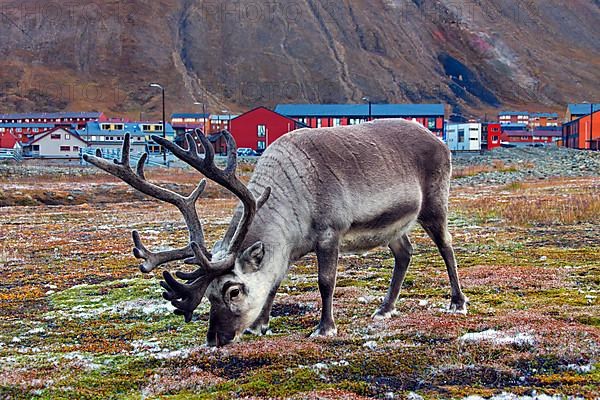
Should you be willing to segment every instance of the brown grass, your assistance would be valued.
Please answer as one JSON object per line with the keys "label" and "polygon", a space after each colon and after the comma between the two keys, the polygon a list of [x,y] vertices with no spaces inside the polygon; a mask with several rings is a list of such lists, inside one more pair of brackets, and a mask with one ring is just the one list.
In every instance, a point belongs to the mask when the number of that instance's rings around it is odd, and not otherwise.
{"label": "brown grass", "polygon": [[511,164],[507,164],[500,160],[493,160],[492,165],[486,164],[482,164],[453,169],[453,178],[457,178],[473,176],[483,173],[494,172],[515,172],[523,168],[530,168],[533,166],[529,163],[525,164],[521,166]]}
{"label": "brown grass", "polygon": [[546,182],[543,186],[539,184],[520,182],[504,186],[502,191],[495,191],[462,203],[460,207],[480,218],[501,218],[511,224],[519,225],[544,224],[561,224],[559,225],[597,222],[600,217],[600,189],[597,184],[593,182],[589,185],[573,190],[568,186],[559,186],[553,187]]}

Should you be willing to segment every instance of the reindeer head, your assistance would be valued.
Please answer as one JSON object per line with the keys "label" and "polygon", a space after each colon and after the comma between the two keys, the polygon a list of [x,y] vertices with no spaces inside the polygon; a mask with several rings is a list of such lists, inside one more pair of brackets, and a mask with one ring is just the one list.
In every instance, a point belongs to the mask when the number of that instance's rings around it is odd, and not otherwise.
{"label": "reindeer head", "polygon": [[222,170],[215,165],[213,147],[201,131],[197,130],[197,135],[204,149],[204,157],[199,156],[197,145],[190,134],[186,134],[187,150],[158,136],[152,136],[154,141],[171,151],[174,155],[200,172],[207,178],[225,187],[240,199],[244,209],[241,218],[233,223],[224,239],[215,246],[214,254],[208,251],[204,241],[203,230],[194,205],[206,187],[204,178],[192,193],[186,197],[148,182],[144,174],[145,154],[138,160],[136,173],[130,168],[130,134],[125,135],[120,162],[116,160],[112,163],[96,157],[84,155],[86,161],[121,179],[141,192],[176,206],[182,213],[190,234],[190,243],[184,248],[156,253],[149,251],[143,244],[137,231],[133,231],[134,257],[145,260],[140,271],[148,273],[157,267],[170,261],[181,260],[200,267],[192,272],[176,272],[176,276],[186,282],[180,282],[167,271],[163,272],[164,281],[160,284],[165,290],[163,297],[171,302],[176,309],[175,313],[183,316],[186,322],[190,322],[194,311],[206,294],[211,304],[207,344],[214,346],[224,345],[234,340],[258,318],[268,294],[261,283],[260,273],[265,253],[264,244],[258,242],[247,248],[243,248],[243,242],[257,211],[269,198],[271,188],[267,187],[257,200],[235,174],[237,163],[235,142],[229,131],[223,131],[228,146],[227,166]]}

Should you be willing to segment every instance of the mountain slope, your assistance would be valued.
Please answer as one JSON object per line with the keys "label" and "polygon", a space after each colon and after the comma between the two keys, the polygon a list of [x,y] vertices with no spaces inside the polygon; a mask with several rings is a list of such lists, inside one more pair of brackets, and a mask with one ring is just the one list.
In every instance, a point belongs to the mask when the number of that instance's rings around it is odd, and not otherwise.
{"label": "mountain slope", "polygon": [[455,112],[474,113],[501,107],[532,106],[541,109],[562,109],[567,101],[597,100],[600,78],[600,42],[595,30],[600,22],[600,6],[598,0],[571,0],[567,5],[556,0],[442,1],[409,0],[258,2],[223,2],[186,0],[78,2],[78,6],[66,1],[46,2],[27,0],[19,2],[0,0],[0,111],[83,109],[103,109],[112,114],[126,113],[146,118],[160,115],[159,92],[147,87],[149,82],[157,81],[166,86],[169,110],[198,110],[193,101],[205,102],[213,112],[228,109],[235,111],[262,104],[271,105],[281,102],[359,102],[364,95],[375,101],[404,102],[446,102]]}

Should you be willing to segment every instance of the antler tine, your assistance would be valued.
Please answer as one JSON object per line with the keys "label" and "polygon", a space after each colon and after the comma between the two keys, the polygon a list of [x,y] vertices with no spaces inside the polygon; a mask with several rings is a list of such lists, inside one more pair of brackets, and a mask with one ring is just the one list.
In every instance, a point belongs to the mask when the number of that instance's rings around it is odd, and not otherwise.
{"label": "antler tine", "polygon": [[149,250],[142,243],[140,235],[137,231],[133,231],[132,233],[134,244],[133,254],[136,258],[145,260],[140,267],[140,270],[145,273],[149,273],[157,267],[170,261],[188,258],[190,253],[194,253],[190,245],[189,245],[184,248],[160,252],[156,253]]}
{"label": "antler tine", "polygon": [[[169,203],[177,207],[183,215],[190,234],[190,240],[195,242],[202,247],[204,253],[209,254],[205,247],[203,230],[194,205],[206,187],[206,180],[203,179],[189,196],[185,197],[167,189],[151,183],[146,180],[144,172],[144,164],[148,156],[146,152],[137,163],[137,172],[133,171],[130,165],[130,134],[126,132],[120,161],[115,160],[111,163],[104,159],[84,154],[84,160],[97,167],[119,178],[141,192],[147,195]],[[139,268],[144,272],[149,272],[158,266],[167,262],[192,257],[194,253],[190,244],[186,248],[157,253],[153,253],[145,249],[136,231],[134,235],[134,255],[145,260],[144,264]]]}
{"label": "antler tine", "polygon": [[141,179],[146,180],[144,170],[145,163],[148,157],[148,153],[143,153],[139,160],[138,161],[136,169],[137,174]]}
{"label": "antler tine", "polygon": [[194,311],[200,303],[210,283],[218,275],[213,273],[202,276],[194,281],[190,284],[184,284],[178,281],[168,272],[164,270],[163,274],[164,280],[159,283],[165,290],[163,297],[170,302],[176,308],[175,313],[184,316],[185,322],[191,322]]}
{"label": "antler tine", "polygon": [[209,260],[202,251],[201,247],[194,242],[190,244],[195,257],[184,260],[186,264],[192,264],[201,266],[196,270],[189,273],[178,271],[176,272],[176,276],[181,279],[189,281],[196,279],[205,274],[214,273],[221,274],[231,269],[235,261],[235,254],[230,253],[222,259],[214,261]]}
{"label": "antler tine", "polygon": [[223,130],[222,132],[226,139],[228,152],[227,157],[227,165],[224,171],[226,175],[230,175],[231,176],[235,175],[237,167],[237,145],[231,133],[227,130]]}

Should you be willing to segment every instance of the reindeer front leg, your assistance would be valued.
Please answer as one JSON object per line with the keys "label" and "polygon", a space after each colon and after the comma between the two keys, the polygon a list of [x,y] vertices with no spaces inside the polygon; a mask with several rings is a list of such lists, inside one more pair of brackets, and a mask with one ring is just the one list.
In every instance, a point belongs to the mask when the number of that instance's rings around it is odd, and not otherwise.
{"label": "reindeer front leg", "polygon": [[318,283],[322,301],[321,319],[318,327],[311,337],[320,336],[335,336],[337,332],[333,316],[333,297],[336,284],[336,280],[339,250],[339,238],[331,231],[327,231],[321,238],[317,246],[316,252],[318,264]]}

